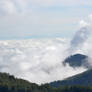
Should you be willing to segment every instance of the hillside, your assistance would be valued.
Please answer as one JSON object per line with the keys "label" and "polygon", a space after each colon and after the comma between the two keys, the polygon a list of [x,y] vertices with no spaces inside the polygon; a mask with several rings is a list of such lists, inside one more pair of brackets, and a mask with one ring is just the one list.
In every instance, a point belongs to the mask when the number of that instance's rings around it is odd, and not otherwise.
{"label": "hillside", "polygon": [[89,70],[80,74],[74,76],[66,79],[62,81],[59,81],[53,82],[49,85],[56,87],[60,86],[73,85],[77,85],[88,86],[92,86],[92,69]]}
{"label": "hillside", "polygon": [[12,92],[24,92],[25,89],[26,92],[30,92],[26,90],[31,90],[34,86],[35,88],[39,86],[33,83],[31,83],[27,81],[22,79],[18,79],[16,78],[12,75],[10,75],[6,73],[0,73],[0,92],[9,92],[7,91]]}
{"label": "hillside", "polygon": [[45,84],[40,86],[36,84],[28,82],[28,81],[22,79],[18,79],[13,76],[6,73],[0,73],[0,92],[92,92],[92,87],[80,86],[68,86],[62,87],[62,86],[58,88],[51,87],[49,84]]}

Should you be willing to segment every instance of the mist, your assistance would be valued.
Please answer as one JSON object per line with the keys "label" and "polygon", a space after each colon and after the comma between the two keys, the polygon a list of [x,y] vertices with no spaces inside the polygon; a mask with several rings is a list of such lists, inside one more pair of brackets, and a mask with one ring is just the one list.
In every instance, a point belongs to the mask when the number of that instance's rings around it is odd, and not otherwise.
{"label": "mist", "polygon": [[0,41],[0,72],[6,72],[15,75],[16,77],[25,79],[30,81],[31,82],[39,84],[44,83],[50,82],[58,80],[61,80],[68,77],[82,72],[86,70],[84,67],[75,68],[75,69],[69,66],[68,63],[65,67],[62,63],[64,59],[65,59],[67,55],[66,56],[67,49],[69,46],[70,40],[61,38],[58,38],[54,39],[38,39],[20,40],[14,40],[4,41]]}
{"label": "mist", "polygon": [[92,35],[92,15],[89,15],[87,19],[87,21],[83,20],[80,21],[80,28],[79,29],[75,34],[70,42],[70,46],[68,50],[68,54],[72,54],[71,55],[75,53],[79,50],[81,50],[82,47],[83,49],[83,47],[90,36],[91,33]]}

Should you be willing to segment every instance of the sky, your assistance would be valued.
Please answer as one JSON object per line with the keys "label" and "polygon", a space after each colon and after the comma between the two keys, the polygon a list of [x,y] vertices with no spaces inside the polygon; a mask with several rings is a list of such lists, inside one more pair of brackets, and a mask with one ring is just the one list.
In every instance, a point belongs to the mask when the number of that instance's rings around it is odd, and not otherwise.
{"label": "sky", "polygon": [[0,39],[5,39],[3,40],[10,39],[21,39],[38,38],[54,38],[58,37],[67,38],[71,38],[75,32],[79,29],[79,24],[81,20],[86,20],[86,17],[90,14],[92,13],[91,11],[92,9],[92,0],[0,0]]}

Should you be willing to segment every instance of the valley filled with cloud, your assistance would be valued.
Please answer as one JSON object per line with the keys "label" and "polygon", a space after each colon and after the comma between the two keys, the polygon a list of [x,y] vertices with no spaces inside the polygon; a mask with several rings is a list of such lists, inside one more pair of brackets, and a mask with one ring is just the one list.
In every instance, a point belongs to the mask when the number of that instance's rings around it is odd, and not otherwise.
{"label": "valley filled with cloud", "polygon": [[[57,38],[55,39],[38,39],[20,40],[14,40],[0,41],[0,54],[1,52],[0,59],[0,72],[6,72],[15,75],[17,77],[26,79],[32,82],[39,83],[37,84],[44,83],[45,83],[57,80],[61,80],[65,78],[82,72],[86,70],[86,68],[82,67],[75,68],[75,69],[69,66],[70,65],[64,66],[62,63],[65,58],[70,54],[71,56],[71,53],[68,53],[68,50],[70,46],[70,40],[68,39],[61,38]],[[92,47],[91,49],[92,43],[92,38],[89,38],[84,44],[82,47],[77,49],[75,53],[79,53],[92,56],[91,55]]]}

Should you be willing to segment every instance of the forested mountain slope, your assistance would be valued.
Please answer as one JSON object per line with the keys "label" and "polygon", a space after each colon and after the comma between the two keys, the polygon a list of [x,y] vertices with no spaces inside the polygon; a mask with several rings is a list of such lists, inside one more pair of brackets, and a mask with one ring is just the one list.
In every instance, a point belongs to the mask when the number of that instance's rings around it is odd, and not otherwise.
{"label": "forested mountain slope", "polygon": [[56,81],[51,83],[50,85],[56,87],[60,86],[73,85],[77,85],[88,86],[92,86],[92,69],[89,70],[82,73],[71,77],[61,81]]}

